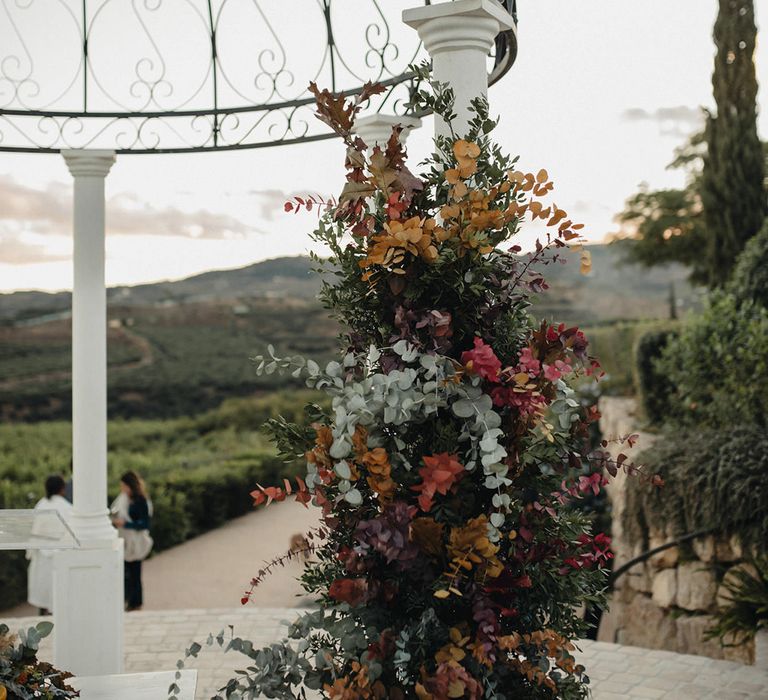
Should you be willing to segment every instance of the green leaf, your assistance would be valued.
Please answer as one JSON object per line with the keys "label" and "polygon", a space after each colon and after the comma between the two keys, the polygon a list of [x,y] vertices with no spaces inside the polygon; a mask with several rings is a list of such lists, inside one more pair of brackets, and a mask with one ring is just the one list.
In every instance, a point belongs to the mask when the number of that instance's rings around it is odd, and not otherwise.
{"label": "green leaf", "polygon": [[349,503],[354,506],[359,506],[362,502],[362,496],[360,492],[355,488],[351,489],[344,495],[344,499]]}
{"label": "green leaf", "polygon": [[52,631],[54,627],[53,623],[49,621],[42,621],[36,624],[36,628],[41,638],[47,637]]}
{"label": "green leaf", "polygon": [[452,404],[452,410],[457,417],[464,418],[472,417],[475,413],[474,403],[468,399],[460,399]]}
{"label": "green leaf", "polygon": [[337,475],[341,478],[347,480],[351,479],[351,472],[350,468],[348,464],[344,459],[335,465],[334,469]]}
{"label": "green leaf", "polygon": [[502,513],[498,512],[493,512],[490,516],[490,522],[494,527],[499,528],[503,525],[505,521],[505,517]]}

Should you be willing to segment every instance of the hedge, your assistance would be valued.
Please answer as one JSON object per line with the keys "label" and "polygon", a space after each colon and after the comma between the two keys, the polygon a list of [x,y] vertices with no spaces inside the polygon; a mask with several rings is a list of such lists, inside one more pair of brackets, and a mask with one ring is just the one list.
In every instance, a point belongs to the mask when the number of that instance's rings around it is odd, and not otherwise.
{"label": "hedge", "polygon": [[649,473],[659,473],[666,480],[663,488],[652,487],[641,478],[627,479],[627,502],[622,522],[630,541],[647,545],[650,529],[665,531],[670,536],[681,535],[703,529],[712,529],[724,535],[737,534],[745,545],[756,547],[757,553],[768,554],[768,434],[756,425],[715,430],[698,428],[667,433],[650,449],[641,454],[638,460]]}
{"label": "hedge", "polygon": [[666,374],[659,366],[659,361],[665,348],[673,338],[677,337],[679,331],[676,327],[668,326],[662,326],[646,331],[635,341],[634,354],[635,385],[639,402],[648,421],[656,425],[663,423],[670,413],[670,403],[671,397],[674,392],[674,386]]}
{"label": "hedge", "polygon": [[768,218],[759,232],[749,240],[738,259],[728,286],[729,291],[735,296],[738,301],[750,301],[768,309]]}
{"label": "hedge", "polygon": [[752,302],[738,302],[731,294],[713,293],[706,308],[702,313],[687,320],[678,337],[669,341],[657,366],[674,388],[669,404],[669,423],[690,426],[706,426],[717,428],[726,425],[738,426],[745,424],[768,427],[768,310]]}
{"label": "hedge", "polygon": [[632,395],[636,394],[635,375],[635,365],[633,352],[637,339],[649,330],[659,327],[657,321],[637,321],[635,322],[623,322],[584,328],[584,332],[589,342],[589,354],[597,357],[606,375],[600,383],[602,393],[612,395]]}

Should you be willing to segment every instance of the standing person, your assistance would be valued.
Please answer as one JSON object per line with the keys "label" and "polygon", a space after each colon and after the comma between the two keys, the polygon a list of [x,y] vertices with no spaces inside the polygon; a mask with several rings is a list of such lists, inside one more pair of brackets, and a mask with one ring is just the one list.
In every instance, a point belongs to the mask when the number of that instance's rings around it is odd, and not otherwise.
{"label": "standing person", "polygon": [[141,578],[142,561],[149,555],[153,545],[153,541],[149,533],[152,506],[146,492],[144,482],[135,471],[127,471],[120,479],[121,492],[112,504],[113,523],[124,540],[125,578],[125,595],[126,611],[140,610],[144,602]]}
{"label": "standing person", "polygon": [[[53,550],[27,550],[26,556],[29,561],[28,578],[28,602],[39,609],[39,614],[51,614],[52,604]],[[57,510],[65,521],[69,520],[72,510],[72,506],[64,496],[66,484],[63,478],[58,475],[48,476],[45,482],[46,497],[40,499],[34,507],[35,510]],[[60,526],[46,518],[40,518],[33,524],[32,535],[47,538],[55,538],[60,535]]]}

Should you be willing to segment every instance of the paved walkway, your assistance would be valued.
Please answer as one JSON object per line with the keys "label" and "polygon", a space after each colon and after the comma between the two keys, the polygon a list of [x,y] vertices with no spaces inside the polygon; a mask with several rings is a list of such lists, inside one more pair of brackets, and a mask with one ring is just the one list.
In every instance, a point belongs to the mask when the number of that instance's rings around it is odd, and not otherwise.
{"label": "paved walkway", "polygon": [[[612,700],[666,698],[670,700],[698,700],[704,698],[722,700],[765,700],[768,696],[768,673],[732,662],[585,640],[580,645],[579,661],[585,665],[592,682],[594,700]],[[132,613],[126,616],[126,672],[172,670],[191,640],[203,643],[210,632],[215,634],[233,624],[235,635],[252,639],[257,646],[263,646],[281,638],[284,631],[283,621],[293,619],[298,611],[294,608],[247,608],[210,610],[194,609],[158,612],[148,611]],[[234,669],[243,667],[243,656],[205,647],[197,661],[190,665],[199,669],[198,700],[210,698],[229,677]],[[20,618],[8,621],[20,626],[35,622],[38,618]],[[45,639],[41,652],[42,659],[50,654],[50,639]]]}

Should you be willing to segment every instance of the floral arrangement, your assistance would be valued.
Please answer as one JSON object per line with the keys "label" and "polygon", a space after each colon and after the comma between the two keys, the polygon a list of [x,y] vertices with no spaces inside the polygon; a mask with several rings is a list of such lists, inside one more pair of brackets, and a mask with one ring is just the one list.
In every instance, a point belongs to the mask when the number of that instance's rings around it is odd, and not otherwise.
{"label": "floral arrangement", "polygon": [[37,652],[41,640],[52,632],[53,626],[51,622],[40,622],[36,626],[20,632],[18,636],[11,634],[8,626],[0,623],[0,700],[52,700],[79,697],[79,693],[68,686],[66,682],[73,675],[55,669],[50,664],[37,660]]}
{"label": "floral arrangement", "polygon": [[[596,410],[583,410],[569,383],[579,376],[599,376],[599,363],[588,354],[588,341],[578,328],[534,321],[529,314],[530,296],[547,286],[537,267],[560,261],[564,248],[581,246],[580,227],[548,199],[554,187],[546,171],[523,173],[489,138],[495,126],[484,101],[475,101],[468,133],[436,138],[436,149],[417,178],[408,167],[397,127],[385,147],[368,147],[354,132],[354,119],[366,100],[382,89],[371,84],[350,100],[313,86],[319,115],[346,143],[346,184],[338,199],[299,198],[285,205],[287,211],[320,207],[323,212],[313,238],[330,249],[321,299],[346,327],[343,356],[324,367],[300,357],[258,357],[259,373],[289,372],[332,397],[331,412],[309,405],[307,426],[274,420],[269,426],[282,455],[307,459],[307,478],[277,486],[259,486],[252,494],[258,506],[292,497],[323,509],[323,526],[308,535],[312,557],[302,576],[303,588],[320,599],[319,609],[305,613],[291,625],[286,641],[260,650],[236,637],[225,645],[248,656],[252,663],[221,690],[228,697],[303,698],[307,687],[332,700],[376,699],[584,698],[589,678],[572,653],[586,626],[576,611],[584,603],[601,606],[611,555],[608,537],[591,535],[586,517],[568,503],[597,489],[620,468],[636,471],[623,455],[613,461],[606,450],[584,451],[589,424],[599,417]],[[431,91],[419,90],[416,100],[451,123],[452,93],[446,86],[433,84]],[[525,218],[538,222],[549,232],[529,255],[511,242]],[[589,256],[582,248],[582,269],[589,270]],[[270,569],[268,565],[251,583],[256,586]],[[195,643],[186,654],[195,657],[202,647]]]}

